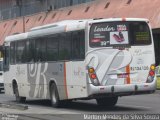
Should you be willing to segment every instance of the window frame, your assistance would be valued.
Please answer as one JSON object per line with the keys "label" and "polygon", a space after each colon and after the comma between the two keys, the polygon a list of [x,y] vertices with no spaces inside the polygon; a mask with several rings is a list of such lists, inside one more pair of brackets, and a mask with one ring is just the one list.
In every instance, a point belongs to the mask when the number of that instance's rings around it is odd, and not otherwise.
{"label": "window frame", "polygon": [[131,37],[131,31],[130,33],[131,30],[128,31],[128,35],[129,43],[127,44],[114,44],[116,45],[112,44],[114,45],[109,44],[105,46],[91,46],[90,40],[91,38],[91,34],[92,36],[91,31],[93,24],[97,24],[110,23],[108,24],[113,23],[111,24],[116,23],[116,25],[119,23],[123,24],[123,22],[124,21],[115,21],[111,22],[103,22],[93,23],[89,30],[89,40],[88,44],[89,42],[89,47],[92,48],[102,48],[117,47],[124,47],[128,48],[129,47],[130,48],[132,46],[140,46],[151,45],[152,43],[152,39],[151,30],[148,24],[146,23],[148,22],[142,21],[126,21],[124,22],[126,26],[127,25],[130,30],[130,24],[128,23],[137,23],[135,22],[140,23],[146,24],[147,29],[148,27],[149,36],[150,38],[148,39],[150,39],[148,43],[144,43],[134,44],[132,42],[133,37]]}

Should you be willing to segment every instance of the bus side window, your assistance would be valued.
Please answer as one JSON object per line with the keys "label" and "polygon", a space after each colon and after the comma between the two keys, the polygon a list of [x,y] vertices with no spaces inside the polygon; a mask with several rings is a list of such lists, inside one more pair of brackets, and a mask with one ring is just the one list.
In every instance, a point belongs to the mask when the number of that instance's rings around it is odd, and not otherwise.
{"label": "bus side window", "polygon": [[47,40],[47,61],[57,61],[58,59],[58,35],[53,35],[55,36],[48,37]]}
{"label": "bus side window", "polygon": [[9,69],[9,46],[5,46],[4,53],[4,71],[8,71]]}
{"label": "bus side window", "polygon": [[26,52],[26,48],[25,50],[26,46],[26,41],[17,41],[16,50],[16,63],[25,63],[25,57],[26,55],[25,56]]}
{"label": "bus side window", "polygon": [[35,44],[35,40],[31,39],[32,40],[28,40],[26,44],[26,62],[30,62],[29,63],[36,61],[33,59],[35,59],[34,55],[35,51],[34,53]]}
{"label": "bus side window", "polygon": [[85,36],[84,31],[75,31],[77,32],[73,32],[72,35],[72,56],[73,60],[80,59],[84,59],[85,57]]}
{"label": "bus side window", "polygon": [[16,53],[15,48],[15,42],[11,42],[10,47],[10,62],[11,64],[15,64],[15,58],[16,54],[14,53]]}
{"label": "bus side window", "polygon": [[59,60],[70,60],[71,58],[71,42],[70,35],[65,33],[60,34],[60,35],[59,39],[60,37],[59,42]]}
{"label": "bus side window", "polygon": [[35,49],[36,47],[35,56],[35,60],[36,62],[41,61],[46,61],[46,42],[44,38],[37,38],[36,41],[35,47],[36,45]]}
{"label": "bus side window", "polygon": [[80,33],[79,31],[80,41],[80,59],[85,59],[85,33],[86,32],[82,31]]}

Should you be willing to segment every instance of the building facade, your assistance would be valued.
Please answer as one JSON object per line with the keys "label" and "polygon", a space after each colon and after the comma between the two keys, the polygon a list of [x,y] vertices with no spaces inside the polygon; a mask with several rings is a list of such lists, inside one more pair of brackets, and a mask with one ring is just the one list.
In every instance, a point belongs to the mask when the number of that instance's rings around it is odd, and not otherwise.
{"label": "building facade", "polygon": [[10,19],[18,17],[23,16],[34,14],[40,12],[44,12],[50,10],[55,10],[57,9],[66,7],[71,6],[88,2],[92,1],[94,0],[0,0],[0,20],[3,20]]}

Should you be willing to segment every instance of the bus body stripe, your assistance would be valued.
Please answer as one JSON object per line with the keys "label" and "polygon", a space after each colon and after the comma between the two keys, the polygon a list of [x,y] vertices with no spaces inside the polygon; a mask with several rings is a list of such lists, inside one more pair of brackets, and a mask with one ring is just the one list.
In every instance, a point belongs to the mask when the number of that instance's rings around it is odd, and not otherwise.
{"label": "bus body stripe", "polygon": [[126,72],[128,75],[127,79],[126,77],[127,84],[130,84],[130,80],[131,82],[130,77],[130,68],[129,64],[126,68]]}
{"label": "bus body stripe", "polygon": [[64,61],[64,86],[66,98],[68,99],[68,94],[67,87],[66,74],[66,63]]}

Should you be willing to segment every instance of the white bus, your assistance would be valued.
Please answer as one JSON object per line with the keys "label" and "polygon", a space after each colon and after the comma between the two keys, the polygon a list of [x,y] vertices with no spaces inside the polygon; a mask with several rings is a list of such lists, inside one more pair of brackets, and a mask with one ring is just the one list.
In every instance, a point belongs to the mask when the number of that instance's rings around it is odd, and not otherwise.
{"label": "white bus", "polygon": [[33,98],[50,99],[53,106],[56,107],[60,106],[65,100],[90,99],[96,99],[98,105],[114,106],[117,102],[119,96],[124,96],[140,94],[146,94],[153,93],[156,87],[155,70],[155,60],[153,40],[150,26],[148,25],[149,21],[145,19],[131,18],[112,18],[108,19],[100,19],[78,20],[67,20],[33,28],[29,32],[6,37],[5,42],[5,68],[4,77],[5,93],[11,95],[15,95],[17,101],[21,102],[26,100],[26,98]]}

